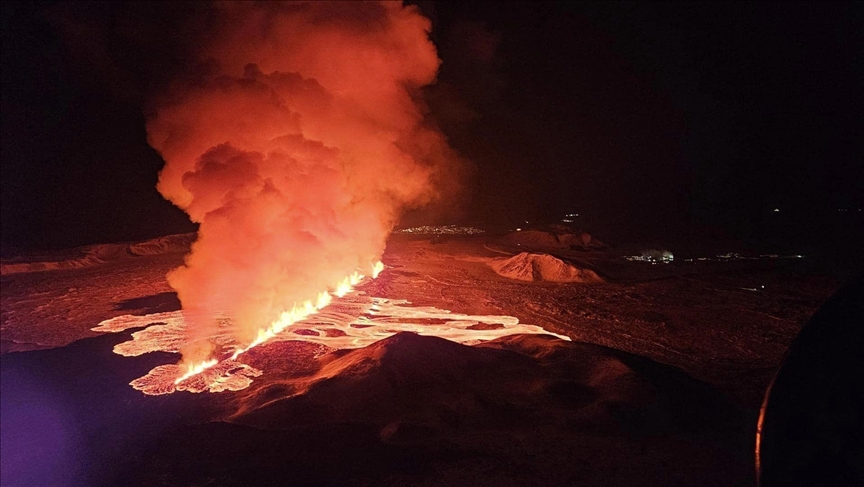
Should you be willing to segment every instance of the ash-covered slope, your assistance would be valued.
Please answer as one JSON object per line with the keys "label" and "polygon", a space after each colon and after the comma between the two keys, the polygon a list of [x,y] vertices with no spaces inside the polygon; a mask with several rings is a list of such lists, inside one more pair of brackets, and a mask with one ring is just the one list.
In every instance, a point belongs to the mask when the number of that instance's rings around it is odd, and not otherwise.
{"label": "ash-covered slope", "polygon": [[141,242],[132,243],[100,244],[36,255],[25,255],[13,258],[7,258],[0,261],[0,275],[37,272],[80,269],[140,256],[156,255],[188,252],[191,245],[195,238],[195,233],[164,236]]}
{"label": "ash-covered slope", "polygon": [[[470,485],[747,485],[750,476],[748,454],[751,426],[743,414],[710,388],[672,368],[600,346],[562,341],[550,336],[516,335],[470,347],[437,338],[401,333],[365,348],[324,355],[303,372],[256,383],[231,399],[237,412],[229,418],[236,435],[255,437],[252,431],[275,431],[285,431],[284,438],[304,438],[303,454],[299,445],[273,445],[286,450],[279,466],[265,466],[265,470],[291,472],[327,483],[326,477],[341,484]],[[335,458],[309,459],[310,451],[319,451],[321,446],[307,438],[338,443],[343,432],[350,431],[352,447],[364,450],[363,463],[341,462]],[[219,440],[207,435],[184,441],[185,449]],[[406,460],[394,451],[411,452],[409,473],[404,471]],[[329,470],[314,465],[315,461],[333,462]],[[218,443],[208,446],[209,451],[222,451]],[[216,464],[223,460],[208,458],[199,461]]]}
{"label": "ash-covered slope", "polygon": [[605,281],[593,271],[588,269],[581,269],[548,254],[523,252],[512,257],[492,260],[489,265],[496,273],[504,277],[524,281],[576,282],[585,283],[599,283]]}
{"label": "ash-covered slope", "polygon": [[[403,423],[422,424],[424,428],[442,428],[442,414],[452,420],[471,417],[475,420],[483,420],[475,397],[481,393],[487,401],[503,402],[502,390],[523,397],[531,382],[539,377],[540,368],[527,357],[494,348],[468,347],[436,337],[424,337],[410,333],[400,333],[361,349],[335,352],[318,359],[318,369],[309,376],[284,382],[277,380],[256,390],[244,402],[247,410],[233,418],[237,422],[263,428],[295,426],[299,423],[350,422],[354,421],[371,422],[392,433]],[[285,391],[289,382],[293,390],[292,395],[280,397],[276,391]],[[249,402],[258,403],[249,408]],[[266,401],[260,398],[275,398]]]}
{"label": "ash-covered slope", "polygon": [[[109,350],[125,337],[108,335],[83,340],[63,348],[7,355],[2,364],[4,425],[18,414],[12,424],[43,424],[39,434],[76,433],[48,449],[63,460],[44,454],[46,444],[23,437],[4,437],[3,458],[27,460],[3,471],[10,485],[54,485],[44,479],[70,479],[68,485],[164,485],[442,485],[506,486],[510,485],[657,486],[679,485],[732,486],[752,484],[752,421],[708,387],[667,366],[607,348],[537,335],[516,335],[475,346],[460,345],[442,339],[402,333],[368,347],[316,357],[316,346],[300,342],[280,342],[249,351],[250,363],[284,364],[281,373],[262,376],[248,389],[234,393],[145,396],[126,385],[165,357],[120,357]],[[31,393],[30,377],[39,377],[43,408],[13,408]],[[63,413],[51,421],[39,422],[46,404]]]}

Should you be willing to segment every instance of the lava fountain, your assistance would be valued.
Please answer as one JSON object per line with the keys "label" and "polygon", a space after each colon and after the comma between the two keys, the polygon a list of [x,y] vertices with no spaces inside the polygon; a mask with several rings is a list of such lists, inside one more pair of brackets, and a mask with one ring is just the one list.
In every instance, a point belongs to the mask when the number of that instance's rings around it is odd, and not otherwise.
{"label": "lava fountain", "polygon": [[147,123],[148,141],[167,161],[159,176],[158,191],[199,224],[198,236],[183,265],[167,275],[182,304],[185,334],[180,350],[183,358],[177,385],[224,362],[212,337],[221,333],[220,317],[229,316],[235,347],[231,360],[323,309],[335,297],[343,297],[368,274],[376,277],[387,237],[403,211],[441,201],[463,162],[426,118],[421,88],[435,81],[440,60],[429,38],[431,23],[414,7],[392,2],[299,2],[295,3],[239,2],[212,5],[211,31],[202,38],[197,64],[153,101]]}
{"label": "lava fountain", "polygon": [[[295,305],[288,311],[283,312],[278,319],[265,328],[259,329],[257,337],[246,347],[236,349],[231,356],[231,360],[235,360],[242,354],[253,348],[266,342],[292,325],[309,317],[330,304],[333,296],[342,297],[353,290],[354,286],[361,282],[365,276],[356,272],[346,277],[336,285],[332,295],[326,291],[319,293],[316,302],[306,301],[301,305]],[[174,381],[178,384],[216,365],[221,361],[212,358],[204,361],[188,363],[186,372]],[[373,279],[383,270],[383,263],[380,261],[372,266]]]}

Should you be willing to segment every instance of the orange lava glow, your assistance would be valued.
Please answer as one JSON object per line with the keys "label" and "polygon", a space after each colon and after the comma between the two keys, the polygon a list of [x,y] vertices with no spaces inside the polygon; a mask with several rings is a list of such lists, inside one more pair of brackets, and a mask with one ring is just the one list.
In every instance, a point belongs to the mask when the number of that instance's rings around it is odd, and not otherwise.
{"label": "orange lava glow", "polygon": [[183,264],[166,275],[183,308],[186,334],[177,346],[183,357],[181,377],[185,383],[217,366],[205,366],[215,359],[223,362],[224,344],[213,343],[212,336],[225,334],[219,321],[223,315],[231,318],[234,359],[323,310],[335,298],[345,298],[367,276],[376,277],[384,265],[371,265],[383,256],[387,238],[405,211],[453,203],[465,162],[430,120],[422,88],[435,82],[440,61],[429,35],[432,24],[416,6],[382,0],[378,2],[216,2],[205,5],[208,20],[189,64],[198,68],[180,72],[150,102],[146,124],[148,142],[165,160],[156,189],[198,224],[197,236]]}
{"label": "orange lava glow", "polygon": [[189,364],[187,372],[175,380],[175,384],[178,384],[188,378],[198,374],[216,365],[219,361],[215,359],[205,361],[195,364]]}
{"label": "orange lava glow", "polygon": [[[291,341],[311,343],[319,347],[321,355],[337,350],[362,348],[400,332],[411,332],[427,336],[435,336],[468,345],[516,334],[549,334],[568,341],[566,336],[551,333],[538,326],[521,323],[516,317],[496,315],[465,315],[433,307],[414,307],[407,301],[368,296],[360,289],[352,289],[341,297],[332,292],[321,293],[314,305],[310,302],[297,306],[259,333],[258,338],[244,346],[236,342],[229,316],[219,322],[223,324],[208,339],[220,347],[235,351],[223,359],[213,358],[184,367],[182,363],[161,365],[129,384],[147,395],[169,394],[177,391],[200,392],[217,392],[242,390],[250,385],[253,379],[265,373],[242,362],[243,355],[255,347],[267,354],[267,343],[275,341]],[[178,353],[184,339],[187,325],[181,311],[143,316],[124,315],[104,321],[92,330],[100,332],[116,332],[143,326],[148,327],[132,334],[133,339],[116,345],[113,352],[126,357],[157,351]],[[353,281],[360,285],[363,278],[358,274],[348,278],[349,285]]]}
{"label": "orange lava glow", "polygon": [[[248,346],[236,350],[229,360],[235,360],[243,353],[268,341],[292,325],[309,317],[330,304],[332,300],[331,292],[321,291],[314,303],[309,299],[300,305],[293,306],[291,310],[283,312],[278,320],[274,321],[267,327],[259,330],[256,338]],[[350,275],[346,277],[334,286],[333,295],[343,297],[366,277],[356,271]],[[218,359],[210,359],[189,364],[185,373],[175,380],[176,385],[191,377],[195,376],[219,363]],[[383,262],[379,261],[372,266],[373,279],[385,268]]]}

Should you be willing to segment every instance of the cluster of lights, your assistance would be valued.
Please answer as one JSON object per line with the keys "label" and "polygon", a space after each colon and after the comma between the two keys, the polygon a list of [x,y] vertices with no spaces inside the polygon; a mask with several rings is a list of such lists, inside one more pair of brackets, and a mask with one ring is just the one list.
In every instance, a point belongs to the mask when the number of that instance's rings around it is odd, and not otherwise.
{"label": "cluster of lights", "polygon": [[424,226],[408,228],[396,231],[396,233],[403,233],[425,235],[468,235],[485,233],[483,230],[472,227],[464,227],[453,225],[447,225],[445,226]]}
{"label": "cluster of lights", "polygon": [[667,264],[673,262],[674,258],[673,253],[666,251],[644,251],[641,255],[635,256],[628,256],[624,258],[629,261],[638,261],[651,263],[652,265],[661,264]]}
{"label": "cluster of lights", "polygon": [[[862,212],[862,208],[855,209],[845,208],[839,208],[838,207],[837,212],[848,212],[852,211],[853,212],[857,211],[858,212]],[[780,208],[773,208],[773,212],[780,212]]]}
{"label": "cluster of lights", "polygon": [[729,260],[740,260],[744,258],[741,254],[737,253],[730,252],[725,254],[720,254],[716,256],[718,259]]}
{"label": "cluster of lights", "polygon": [[[776,254],[761,254],[757,256],[745,256],[736,252],[726,252],[728,253],[719,254],[713,257],[700,257],[681,259],[685,262],[710,261],[716,261],[723,262],[741,260],[780,259],[801,259],[806,256],[799,254],[784,255]],[[623,257],[629,261],[636,261],[647,262],[653,264],[665,264],[673,262],[674,258],[673,254],[667,251],[645,251],[640,255]]]}
{"label": "cluster of lights", "polygon": [[757,256],[745,256],[735,252],[730,252],[723,254],[719,254],[714,257],[702,257],[682,259],[687,262],[702,261],[720,261],[743,260],[775,259],[800,259],[805,257],[800,254],[785,255],[775,254],[761,254]]}
{"label": "cluster of lights", "polygon": [[565,217],[560,221],[568,223],[572,223],[576,220],[573,219],[579,217],[579,214],[575,213],[570,213],[565,215]]}
{"label": "cluster of lights", "polygon": [[765,290],[765,286],[764,285],[760,285],[759,288],[754,288],[756,287],[751,288],[745,287],[740,287],[740,289],[756,292],[764,291]]}

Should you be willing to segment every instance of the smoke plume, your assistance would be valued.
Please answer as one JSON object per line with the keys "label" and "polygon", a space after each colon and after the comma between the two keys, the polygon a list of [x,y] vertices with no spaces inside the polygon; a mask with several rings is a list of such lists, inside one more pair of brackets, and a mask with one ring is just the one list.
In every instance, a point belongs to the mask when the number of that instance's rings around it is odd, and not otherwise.
{"label": "smoke plume", "polygon": [[[403,211],[436,202],[460,161],[441,133],[426,120],[420,88],[434,82],[440,62],[428,35],[432,24],[416,8],[395,3],[315,2],[282,4],[245,2],[213,6],[211,33],[201,49],[200,63],[194,74],[179,78],[158,100],[146,126],[150,143],[166,160],[157,189],[199,224],[198,238],[184,264],[167,276],[180,298],[193,344],[207,336],[223,312],[231,316],[240,340],[248,342],[286,310],[330,288],[355,270],[368,274],[383,253],[387,237]],[[184,359],[199,359],[209,351],[190,346],[184,350]]]}

